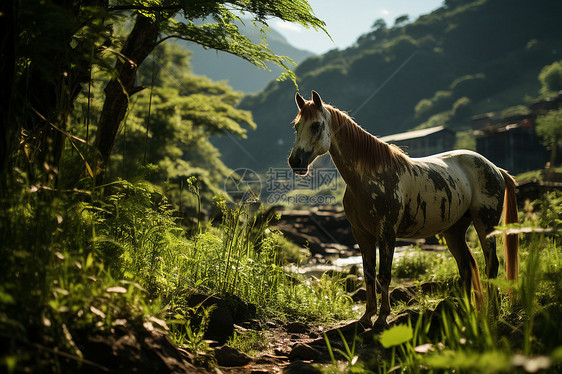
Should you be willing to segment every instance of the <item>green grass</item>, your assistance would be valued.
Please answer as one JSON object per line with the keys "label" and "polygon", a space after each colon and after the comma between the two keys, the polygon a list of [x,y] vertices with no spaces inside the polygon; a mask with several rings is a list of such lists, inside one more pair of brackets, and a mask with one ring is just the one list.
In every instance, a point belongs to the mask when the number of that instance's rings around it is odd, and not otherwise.
{"label": "green grass", "polygon": [[234,334],[227,342],[228,345],[241,351],[247,354],[252,356],[256,355],[261,352],[266,351],[269,347],[268,342],[269,338],[265,332],[252,330],[248,330],[241,333],[234,332]]}
{"label": "green grass", "polygon": [[[186,296],[195,291],[226,296],[236,296],[257,306],[259,316],[326,322],[358,317],[345,290],[345,279],[323,276],[319,279],[304,279],[284,271],[284,259],[300,257],[278,231],[267,229],[267,221],[250,205],[228,206],[222,198],[215,199],[219,216],[207,223],[184,227],[177,211],[158,188],[149,183],[120,181],[102,190],[62,192],[32,189],[23,185],[11,191],[10,197],[0,201],[0,236],[2,261],[0,265],[0,333],[5,342],[0,364],[4,368],[36,369],[55,360],[54,348],[79,360],[82,354],[73,338],[74,332],[87,330],[111,332],[114,326],[168,323],[173,342],[194,352],[205,352],[208,348],[203,338],[207,311],[197,312],[204,317],[193,319],[193,306],[186,305]],[[357,363],[353,347],[344,352],[348,357],[346,367],[357,365],[375,372],[387,372],[391,359],[404,372],[440,372],[454,370],[469,372],[502,372],[521,367],[545,356],[553,373],[561,357],[562,335],[557,327],[562,308],[562,239],[560,233],[522,234],[520,254],[520,277],[517,283],[504,282],[502,273],[492,284],[500,289],[500,307],[478,313],[461,300],[456,308],[448,308],[438,323],[424,316],[413,326],[410,340],[380,353],[387,361]],[[421,280],[447,280],[458,275],[456,264],[449,254],[432,255],[414,250],[395,264],[394,275]],[[524,226],[560,228],[562,223],[562,194],[549,194],[520,213]],[[256,332],[234,337],[231,343],[249,352],[262,350],[263,337]],[[433,350],[422,354],[414,348],[428,343]],[[470,247],[477,248],[473,233],[469,233]],[[477,261],[482,265],[482,254],[476,249]],[[36,351],[34,344],[50,348]],[[432,307],[428,301],[422,311]]]}
{"label": "green grass", "polygon": [[[353,312],[342,282],[324,278],[314,281],[298,280],[284,270],[285,261],[299,261],[302,257],[301,250],[290,243],[278,231],[270,230],[260,211],[246,204],[228,207],[223,198],[217,198],[215,204],[221,218],[184,227],[177,211],[158,187],[143,181],[134,183],[120,181],[101,189],[62,192],[31,190],[23,184],[0,201],[0,240],[3,244],[0,250],[3,260],[0,264],[0,335],[6,339],[6,350],[0,354],[0,366],[33,369],[35,365],[54,362],[53,347],[79,360],[82,355],[72,335],[76,330],[109,331],[117,325],[140,325],[164,319],[170,328],[170,335],[174,343],[194,351],[205,351],[207,345],[202,338],[206,318],[191,321],[194,314],[186,303],[187,296],[195,291],[229,297],[236,296],[257,306],[259,317],[294,318],[304,320],[331,321],[350,317]],[[30,344],[45,344],[52,348],[33,354]]]}
{"label": "green grass", "polygon": [[[562,369],[562,334],[559,328],[559,318],[562,312],[562,234],[559,230],[553,233],[522,233],[520,240],[520,272],[518,281],[507,282],[501,274],[498,279],[490,282],[494,289],[499,289],[499,306],[493,307],[495,298],[489,298],[489,306],[478,311],[467,298],[440,295],[446,300],[439,312],[423,311],[415,324],[395,326],[374,339],[382,344],[373,360],[357,361],[352,364],[346,359],[327,368],[325,372],[416,373],[447,373],[451,372],[472,373],[536,372],[557,373]],[[521,212],[521,227],[559,228],[562,217],[561,193],[551,193],[532,205],[538,209],[531,215],[527,212]],[[401,260],[400,267],[415,270],[407,274],[429,278],[436,270],[433,257],[422,253],[415,253],[410,257],[406,256]]]}

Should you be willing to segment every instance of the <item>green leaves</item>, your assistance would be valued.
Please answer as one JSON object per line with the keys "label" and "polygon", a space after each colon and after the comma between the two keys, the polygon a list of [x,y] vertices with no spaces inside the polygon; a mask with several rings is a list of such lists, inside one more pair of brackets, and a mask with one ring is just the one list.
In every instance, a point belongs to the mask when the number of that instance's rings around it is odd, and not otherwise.
{"label": "green leaves", "polygon": [[403,325],[396,325],[387,330],[382,333],[380,337],[380,341],[384,348],[388,348],[400,345],[409,341],[413,338],[413,330],[411,326]]}

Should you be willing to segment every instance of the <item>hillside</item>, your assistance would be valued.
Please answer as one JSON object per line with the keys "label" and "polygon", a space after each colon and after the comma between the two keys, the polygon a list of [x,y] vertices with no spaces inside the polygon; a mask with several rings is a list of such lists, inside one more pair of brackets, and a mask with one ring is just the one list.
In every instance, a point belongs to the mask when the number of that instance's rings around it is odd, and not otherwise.
{"label": "hillside", "polygon": [[[456,129],[469,128],[471,115],[523,104],[530,98],[538,95],[539,83],[537,77],[542,67],[562,58],[562,35],[559,31],[562,3],[557,0],[545,0],[535,4],[524,0],[481,0],[469,2],[448,0],[443,7],[402,27],[387,28],[383,26],[372,30],[360,37],[355,45],[345,50],[333,50],[324,55],[310,58],[301,63],[296,70],[300,92],[308,99],[311,89],[317,90],[324,100],[349,113],[364,127],[373,134],[382,136],[415,128],[442,125]],[[290,123],[296,114],[294,101],[295,87],[289,82],[272,82],[262,92],[245,98],[239,107],[251,110],[258,128],[237,145],[227,138],[216,141],[230,167],[245,167],[261,171],[278,166],[284,166],[294,138]]]}
{"label": "hillside", "polygon": [[[254,93],[264,89],[269,82],[276,79],[282,72],[281,68],[275,65],[270,66],[270,71],[255,68],[255,66],[244,60],[226,53],[213,50],[205,49],[198,45],[193,43],[183,42],[182,44],[192,51],[192,55],[190,59],[193,73],[199,75],[204,75],[216,81],[227,80],[230,86],[239,91],[246,93]],[[309,57],[314,56],[312,52],[301,50],[296,48],[289,44],[285,38],[275,30],[271,29],[267,36],[268,47],[278,55],[287,56],[291,58],[298,64]],[[261,36],[255,27],[249,22],[244,24],[240,23],[238,25],[242,33],[247,36],[255,42],[259,42]]]}

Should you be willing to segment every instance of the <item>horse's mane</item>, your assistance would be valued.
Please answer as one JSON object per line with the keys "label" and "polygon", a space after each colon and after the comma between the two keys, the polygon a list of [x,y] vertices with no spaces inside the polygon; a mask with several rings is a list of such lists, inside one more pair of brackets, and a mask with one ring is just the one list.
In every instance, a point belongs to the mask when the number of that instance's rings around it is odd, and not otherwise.
{"label": "horse's mane", "polygon": [[[330,105],[324,104],[324,107],[330,112],[331,118],[332,137],[338,136],[343,144],[347,145],[347,149],[350,159],[357,160],[359,171],[370,170],[379,170],[390,167],[395,167],[400,168],[410,162],[408,156],[398,147],[380,140],[362,128],[346,113]],[[312,101],[308,101],[301,109],[294,122],[296,123],[301,117],[306,118],[312,118],[316,116],[318,110]]]}

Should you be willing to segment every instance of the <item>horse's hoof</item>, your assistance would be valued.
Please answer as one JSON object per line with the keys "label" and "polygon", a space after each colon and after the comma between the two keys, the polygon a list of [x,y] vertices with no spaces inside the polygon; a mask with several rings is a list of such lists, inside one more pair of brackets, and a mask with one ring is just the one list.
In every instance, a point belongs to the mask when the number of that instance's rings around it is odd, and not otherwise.
{"label": "horse's hoof", "polygon": [[364,321],[358,320],[357,323],[358,327],[359,327],[364,331],[369,329],[372,328],[373,325],[371,321]]}
{"label": "horse's hoof", "polygon": [[379,316],[375,322],[373,326],[373,328],[376,328],[382,330],[386,329],[390,326],[389,325],[386,320],[387,317],[385,316]]}
{"label": "horse's hoof", "polygon": [[366,329],[372,327],[373,324],[371,319],[370,317],[368,318],[362,318],[357,321],[357,323]]}

